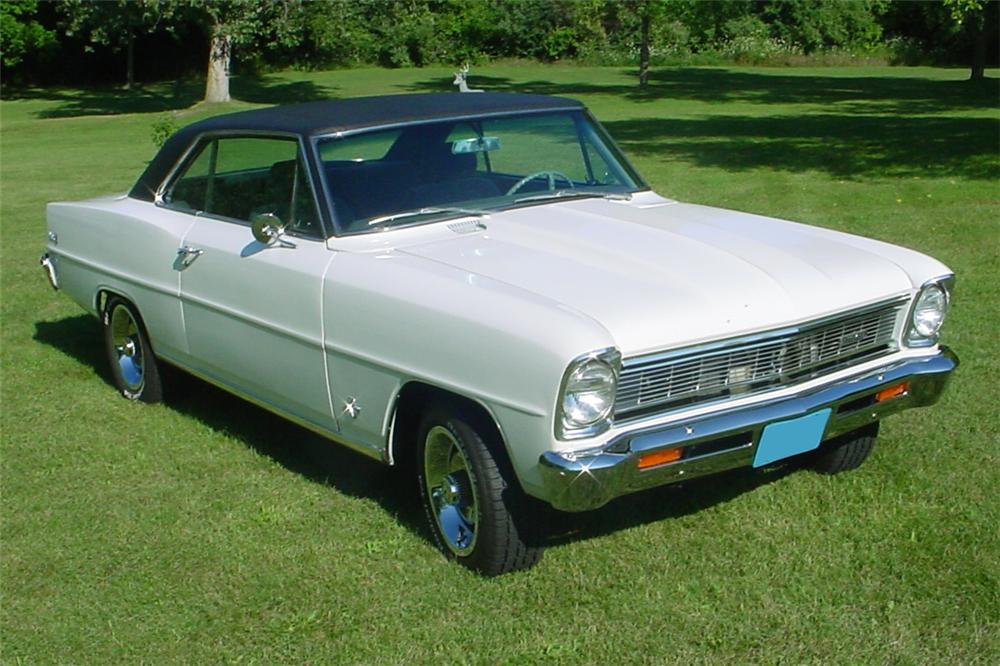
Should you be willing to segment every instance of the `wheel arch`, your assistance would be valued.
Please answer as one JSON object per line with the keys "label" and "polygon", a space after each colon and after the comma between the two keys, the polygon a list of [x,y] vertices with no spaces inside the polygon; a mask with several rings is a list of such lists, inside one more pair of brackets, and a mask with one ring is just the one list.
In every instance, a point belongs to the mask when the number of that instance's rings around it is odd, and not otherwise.
{"label": "wheel arch", "polygon": [[96,291],[94,299],[94,304],[96,315],[103,325],[104,321],[104,316],[108,301],[113,297],[119,298],[127,302],[132,308],[138,317],[138,324],[147,338],[147,342],[155,355],[157,345],[154,340],[146,323],[144,314],[132,296],[123,290],[107,286],[100,286]]}
{"label": "wheel arch", "polygon": [[93,302],[94,310],[98,317],[101,317],[108,301],[110,297],[116,296],[129,302],[136,310],[141,318],[142,314],[133,298],[128,294],[121,290],[106,286],[99,286],[96,291]]}
{"label": "wheel arch", "polygon": [[472,420],[472,424],[481,428],[483,433],[493,437],[510,463],[510,457],[507,441],[500,424],[491,410],[480,401],[419,380],[412,380],[400,387],[391,403],[391,413],[386,452],[386,460],[391,465],[405,464],[405,453],[415,451],[417,429],[425,409],[431,405],[440,405],[463,410],[463,415]]}

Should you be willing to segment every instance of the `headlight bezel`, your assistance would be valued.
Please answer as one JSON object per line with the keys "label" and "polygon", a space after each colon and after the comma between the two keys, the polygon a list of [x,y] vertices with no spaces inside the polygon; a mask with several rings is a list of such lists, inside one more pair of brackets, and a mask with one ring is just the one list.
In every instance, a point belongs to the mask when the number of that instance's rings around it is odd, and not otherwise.
{"label": "headlight bezel", "polygon": [[[905,346],[911,348],[931,347],[940,340],[940,332],[946,320],[951,306],[952,294],[955,280],[954,275],[950,274],[931,279],[923,283],[911,302],[907,314],[903,339]],[[934,331],[929,335],[925,335],[919,332],[915,319],[918,310],[918,306],[924,296],[930,290],[937,290],[941,292],[944,298],[944,305],[941,311],[940,322]]]}
{"label": "headlight bezel", "polygon": [[[564,371],[556,401],[555,435],[557,439],[564,441],[596,436],[607,431],[611,426],[618,379],[621,367],[621,354],[615,347],[608,347],[583,354],[573,359]],[[610,390],[611,394],[608,406],[599,418],[589,423],[574,423],[569,417],[564,407],[570,382],[575,373],[586,365],[594,362],[603,364],[610,369],[613,380]]]}

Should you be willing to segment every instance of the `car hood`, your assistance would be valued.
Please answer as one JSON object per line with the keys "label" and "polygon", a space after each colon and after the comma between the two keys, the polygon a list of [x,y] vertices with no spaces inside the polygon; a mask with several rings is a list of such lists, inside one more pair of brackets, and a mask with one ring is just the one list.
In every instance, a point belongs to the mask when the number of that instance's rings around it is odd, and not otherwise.
{"label": "car hood", "polygon": [[545,204],[490,215],[483,230],[467,232],[471,225],[451,225],[452,232],[443,238],[397,246],[395,250],[534,292],[593,318],[609,331],[625,356],[788,325],[908,292],[914,288],[912,276],[898,261],[907,258],[933,260],[897,247],[841,233],[770,218],[666,200],[654,196],[638,197],[629,202],[589,199]]}

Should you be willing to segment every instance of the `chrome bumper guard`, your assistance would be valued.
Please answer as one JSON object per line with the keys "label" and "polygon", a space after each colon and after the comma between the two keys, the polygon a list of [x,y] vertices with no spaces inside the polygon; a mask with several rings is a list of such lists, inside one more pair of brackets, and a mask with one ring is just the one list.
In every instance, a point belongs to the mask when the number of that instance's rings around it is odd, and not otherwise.
{"label": "chrome bumper guard", "polygon": [[54,289],[58,290],[59,288],[58,279],[54,262],[48,253],[44,253],[38,261],[45,272],[49,282]]}
{"label": "chrome bumper guard", "polygon": [[[945,346],[934,355],[904,360],[797,395],[703,416],[687,421],[624,432],[599,450],[580,453],[544,452],[539,462],[548,501],[556,508],[565,511],[583,511],[598,508],[616,497],[648,488],[677,482],[751,465],[763,429],[769,424],[796,418],[826,408],[832,409],[823,437],[824,441],[909,408],[931,405],[938,400],[958,362],[958,357]],[[684,447],[683,457],[675,462],[645,469],[638,469],[638,458],[646,453]],[[876,393],[908,381],[905,393],[876,403]]]}

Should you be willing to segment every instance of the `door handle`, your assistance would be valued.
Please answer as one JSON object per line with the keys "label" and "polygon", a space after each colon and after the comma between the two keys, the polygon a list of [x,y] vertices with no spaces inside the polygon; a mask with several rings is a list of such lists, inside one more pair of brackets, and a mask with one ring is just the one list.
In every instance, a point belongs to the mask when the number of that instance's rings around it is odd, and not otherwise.
{"label": "door handle", "polygon": [[195,248],[188,246],[182,246],[177,250],[178,260],[183,268],[191,265],[198,257],[202,255],[204,251],[201,249]]}

